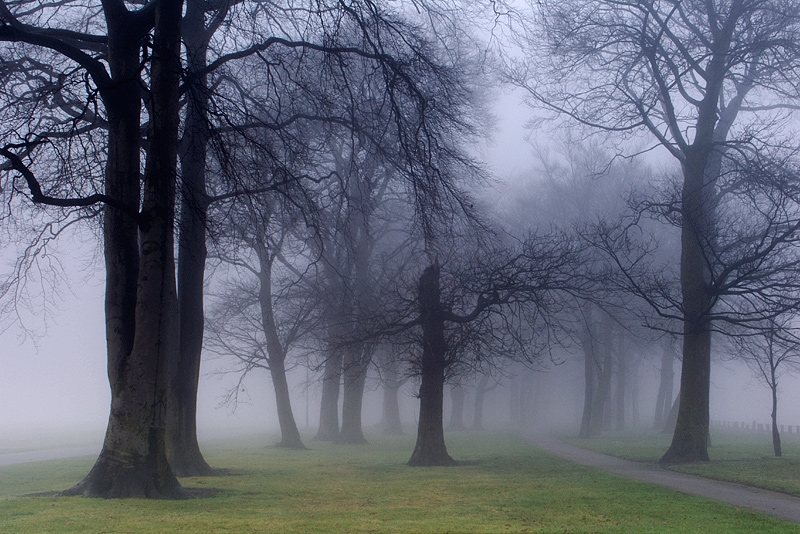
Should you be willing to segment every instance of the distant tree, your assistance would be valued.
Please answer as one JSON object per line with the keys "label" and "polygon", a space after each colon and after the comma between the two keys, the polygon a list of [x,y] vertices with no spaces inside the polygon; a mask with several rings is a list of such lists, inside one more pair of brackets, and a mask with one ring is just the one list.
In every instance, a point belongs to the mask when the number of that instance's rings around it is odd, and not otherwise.
{"label": "distant tree", "polygon": [[530,63],[520,62],[511,69],[510,76],[535,102],[590,127],[623,134],[645,130],[681,164],[683,174],[676,205],[681,230],[680,303],[683,332],[683,360],[680,410],[672,444],[661,460],[664,464],[708,460],[707,450],[712,311],[716,303],[708,268],[722,210],[717,198],[722,167],[732,149],[752,151],[765,149],[771,132],[785,124],[786,112],[796,104],[798,73],[800,17],[797,3],[742,0],[706,3],[578,2],[539,2],[536,7],[538,19],[527,27],[537,45],[547,45],[549,54],[532,53]]}
{"label": "distant tree", "polygon": [[733,347],[735,357],[744,361],[758,379],[770,389],[771,395],[771,432],[774,455],[779,458],[782,454],[781,441],[778,426],[779,379],[787,372],[796,371],[800,362],[800,349],[792,323],[794,318],[784,317],[770,318],[765,321],[764,327],[755,334],[732,337],[729,344]]}

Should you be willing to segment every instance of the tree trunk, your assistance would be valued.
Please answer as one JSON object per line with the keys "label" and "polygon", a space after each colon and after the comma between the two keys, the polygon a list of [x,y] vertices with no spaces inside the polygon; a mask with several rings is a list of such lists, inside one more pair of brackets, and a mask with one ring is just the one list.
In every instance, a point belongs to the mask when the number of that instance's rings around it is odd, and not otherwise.
{"label": "tree trunk", "polygon": [[586,331],[581,337],[581,343],[584,354],[584,403],[579,437],[586,438],[591,437],[591,427],[592,413],[594,402],[595,370],[596,366],[595,357],[595,345],[590,326],[590,318],[587,318]]}
{"label": "tree trunk", "polygon": [[337,350],[331,350],[327,360],[325,361],[323,373],[319,426],[318,431],[313,440],[316,441],[333,441],[337,439],[339,434],[338,403],[341,379],[342,357],[341,353]]}
{"label": "tree trunk", "polygon": [[[139,228],[138,280],[132,295],[120,295],[120,288],[112,288],[107,295],[106,305],[111,317],[107,327],[109,338],[109,373],[112,391],[111,413],[102,452],[86,479],[65,493],[97,497],[181,498],[186,496],[168,464],[165,447],[166,409],[168,379],[177,355],[177,305],[173,251],[173,238],[178,126],[178,102],[181,2],[159,2],[156,7],[154,49],[151,74],[152,106],[152,136],[144,177],[144,192]],[[127,139],[132,145],[122,148],[114,124],[110,134],[108,179],[110,192],[131,193],[138,184],[138,155],[139,139],[137,110],[135,135]],[[113,216],[106,223],[107,284],[122,283],[129,289],[131,268],[118,265],[121,258],[132,259],[130,227]],[[117,49],[115,39],[110,35],[109,44],[114,62],[119,60],[118,54],[127,52],[125,67],[130,68],[133,57],[138,62],[137,42],[126,49]],[[138,104],[138,92],[127,86],[135,74],[129,69],[120,81]],[[132,135],[132,115],[127,116],[123,129],[127,135]],[[135,301],[134,317],[123,307]],[[118,21],[110,21],[109,28],[117,28]],[[127,156],[125,161],[115,160],[119,156]],[[124,195],[125,201],[133,201],[132,197]],[[120,229],[124,231],[120,234],[109,233]],[[133,180],[134,185],[119,180]]]}
{"label": "tree trunk", "polygon": [[413,466],[448,466],[457,463],[448,455],[444,439],[443,422],[443,401],[447,346],[444,333],[444,320],[440,294],[439,267],[437,262],[424,270],[419,281],[418,301],[420,310],[420,320],[423,333],[422,354],[420,364],[421,383],[419,392],[420,406],[417,441],[408,465]]}
{"label": "tree trunk", "polygon": [[681,285],[684,313],[683,359],[681,375],[680,405],[673,439],[669,448],[660,460],[661,464],[671,464],[704,461],[709,461],[707,449],[709,430],[711,327],[708,317],[711,307],[710,295],[706,283],[708,275],[703,244],[710,235],[712,208],[707,199],[711,185],[704,183],[707,154],[699,153],[698,155],[690,154],[684,167],[684,182],[682,194],[681,259]]}
{"label": "tree trunk", "polygon": [[616,408],[615,412],[616,418],[616,422],[615,431],[621,431],[625,430],[625,403],[626,393],[627,371],[627,355],[624,344],[622,333],[619,334],[617,355],[618,357],[616,392]]}
{"label": "tree trunk", "polygon": [[283,362],[275,365],[270,364],[270,372],[275,393],[278,418],[281,431],[281,440],[275,445],[278,447],[296,449],[304,449],[306,448],[302,441],[293,413],[291,405],[290,392]]}
{"label": "tree trunk", "polygon": [[453,431],[461,431],[465,430],[465,426],[463,422],[463,418],[465,395],[464,389],[461,385],[457,385],[450,388],[451,400],[451,406],[450,421],[448,426],[448,430]]}
{"label": "tree trunk", "polygon": [[663,428],[672,405],[672,396],[674,380],[674,366],[675,354],[673,345],[674,339],[668,335],[664,337],[664,349],[662,355],[660,374],[660,382],[657,396],[653,427],[655,429],[661,429]]}
{"label": "tree trunk", "polygon": [[488,390],[488,383],[490,379],[489,375],[483,375],[479,381],[478,386],[476,387],[473,417],[473,421],[472,430],[483,430],[483,411],[485,400],[485,395]]}
{"label": "tree trunk", "polygon": [[403,433],[398,396],[401,384],[396,362],[390,361],[384,363],[383,400],[382,426],[384,434],[393,435],[402,435]]}
{"label": "tree trunk", "polygon": [[[772,409],[771,412],[772,436],[774,455],[781,458],[782,454],[781,442],[777,424],[778,388],[775,366],[772,356],[770,356],[771,376]],[[773,350],[771,346],[769,350]]]}
{"label": "tree trunk", "polygon": [[206,256],[206,227],[207,219],[206,166],[208,137],[207,122],[207,78],[199,72],[206,67],[207,37],[204,4],[199,0],[188,0],[183,25],[184,40],[187,51],[187,103],[184,108],[186,115],[180,157],[182,181],[180,192],[179,250],[177,275],[180,330],[180,350],[176,373],[171,380],[167,420],[167,454],[171,467],[177,476],[208,476],[214,472],[201,453],[197,437],[197,400],[204,330],[204,280]]}
{"label": "tree trunk", "polygon": [[338,443],[351,444],[366,444],[367,442],[363,434],[362,423],[362,409],[365,384],[369,361],[367,355],[369,348],[359,343],[357,346],[348,348],[344,362],[343,375],[343,391],[342,424],[338,439]]}
{"label": "tree trunk", "polygon": [[603,364],[600,372],[597,392],[593,400],[591,420],[589,430],[589,436],[595,436],[600,435],[608,412],[607,408],[610,398],[610,390],[612,371],[612,362],[613,354],[610,339],[610,334],[605,331],[602,342],[599,345],[603,352]]}
{"label": "tree trunk", "polygon": [[261,315],[262,327],[266,341],[268,365],[272,380],[276,399],[276,405],[281,435],[281,439],[277,446],[286,448],[305,449],[292,411],[288,384],[285,367],[286,347],[280,338],[273,308],[272,281],[272,270],[274,255],[268,250],[265,238],[266,229],[256,225],[255,234],[252,238],[252,244],[259,261],[259,270],[258,274],[259,286],[258,298]]}

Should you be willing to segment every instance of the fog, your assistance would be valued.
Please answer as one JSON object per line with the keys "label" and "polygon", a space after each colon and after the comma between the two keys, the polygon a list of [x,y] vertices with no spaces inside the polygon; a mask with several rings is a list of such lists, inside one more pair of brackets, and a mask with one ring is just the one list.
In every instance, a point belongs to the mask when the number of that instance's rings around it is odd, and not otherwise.
{"label": "fog", "polygon": [[[101,443],[109,412],[110,397],[106,369],[102,273],[87,274],[91,245],[69,246],[69,237],[59,249],[66,278],[59,295],[25,314],[25,326],[35,332],[28,335],[16,324],[0,332],[0,453],[21,449],[52,448]],[[554,361],[534,370],[521,366],[511,367],[493,379],[500,384],[486,394],[483,427],[537,432],[554,430],[569,435],[578,434],[583,398],[583,355],[574,351],[554,354]],[[239,377],[223,372],[231,366],[227,358],[206,356],[203,362],[198,399],[198,432],[201,442],[235,435],[264,434],[267,446],[279,430],[274,395],[268,371],[255,369],[242,383],[235,404],[222,402]],[[744,364],[716,354],[712,364],[710,419],[748,424],[769,424],[770,391]],[[498,101],[499,126],[491,142],[481,149],[500,182],[487,204],[501,204],[515,194],[502,177],[523,178],[530,173],[531,145],[525,125],[530,116],[519,112],[519,104],[514,94],[505,94]],[[294,414],[305,440],[314,434],[319,418],[321,370],[298,365],[289,371]],[[643,356],[636,372],[638,419],[625,422],[628,428],[651,428],[659,375],[659,359],[654,353]],[[787,373],[780,381],[779,424],[800,426],[800,378]],[[381,420],[382,386],[376,372],[370,370],[362,414],[365,429],[376,431]],[[407,381],[400,391],[400,408],[405,432],[413,435],[418,415],[417,382]],[[467,427],[472,425],[475,380],[467,382],[464,421]],[[445,391],[445,424],[450,418],[451,398]],[[676,364],[674,391],[677,395],[680,372]]]}
{"label": "fog", "polygon": [[[44,449],[96,444],[99,450],[108,416],[110,397],[106,374],[101,280],[94,278],[83,282],[77,291],[51,311],[45,335],[21,340],[18,329],[9,329],[0,336],[0,405],[4,406],[0,418],[0,452],[36,448]],[[570,435],[578,433],[583,397],[582,354],[562,354],[563,363],[539,371],[520,367],[506,371],[507,376],[499,378],[501,385],[487,393],[483,422],[486,429],[518,429],[520,420],[513,407],[516,402],[523,406],[523,432],[554,430]],[[222,357],[204,360],[198,400],[198,432],[201,442],[236,435],[266,434],[264,445],[269,445],[278,429],[274,396],[268,372],[261,370],[247,376],[236,407],[221,404],[224,395],[235,383],[235,376],[221,374],[227,363]],[[766,426],[769,422],[770,392],[742,363],[715,358],[712,364],[711,419],[751,425],[755,421]],[[318,423],[320,394],[319,374],[299,366],[290,371],[295,417],[303,435],[310,438]],[[628,421],[629,427],[650,428],[658,381],[658,360],[652,356],[643,360],[639,368],[639,421]],[[779,424],[800,426],[800,381],[789,374],[780,381]],[[365,396],[363,418],[366,431],[379,432],[382,397],[378,377],[371,371]],[[401,388],[401,413],[406,434],[414,434],[417,417],[416,382],[411,381]],[[474,386],[467,385],[464,418],[466,427],[472,426]],[[445,424],[449,419],[451,401],[447,391],[445,397]],[[680,382],[676,372],[675,393]]]}

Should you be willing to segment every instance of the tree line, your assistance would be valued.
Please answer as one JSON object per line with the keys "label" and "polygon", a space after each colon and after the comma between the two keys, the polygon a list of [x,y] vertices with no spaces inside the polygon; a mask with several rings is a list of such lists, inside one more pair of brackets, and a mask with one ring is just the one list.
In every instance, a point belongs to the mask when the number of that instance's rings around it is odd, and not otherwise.
{"label": "tree line", "polygon": [[[665,463],[707,460],[709,387],[712,338],[758,354],[746,341],[765,338],[769,367],[757,366],[773,387],[778,362],[791,359],[797,298],[797,181],[793,121],[797,95],[798,5],[767,0],[735,0],[729,3],[539,2],[526,7],[499,3],[420,2],[407,6],[370,2],[268,2],[243,0],[0,2],[3,218],[11,226],[33,209],[47,222],[31,218],[33,241],[2,293],[12,298],[31,260],[52,236],[81,223],[98,229],[106,274],[105,307],[111,410],[102,452],[87,477],[65,493],[107,497],[184,498],[177,476],[214,474],[197,444],[196,401],[202,351],[231,356],[242,378],[253,369],[268,369],[274,386],[283,446],[304,448],[292,410],[286,372],[294,357],[323,374],[318,439],[362,443],[361,412],[367,371],[378,366],[394,394],[405,377],[416,377],[420,404],[417,440],[409,465],[453,465],[444,441],[443,401],[446,382],[513,362],[544,366],[556,347],[580,347],[585,359],[585,405],[580,434],[596,434],[607,414],[612,364],[622,368],[635,343],[660,343],[665,348],[657,420],[676,414],[672,445],[661,460]],[[554,159],[540,153],[541,176],[528,203],[499,214],[485,207],[481,193],[490,187],[488,172],[471,151],[486,133],[490,92],[500,82],[521,88],[532,104],[581,129],[583,137]],[[637,162],[656,145],[676,160],[681,171],[659,175]],[[563,184],[580,176],[622,184],[602,199]],[[676,340],[682,342],[680,394],[673,408],[671,372]]]}

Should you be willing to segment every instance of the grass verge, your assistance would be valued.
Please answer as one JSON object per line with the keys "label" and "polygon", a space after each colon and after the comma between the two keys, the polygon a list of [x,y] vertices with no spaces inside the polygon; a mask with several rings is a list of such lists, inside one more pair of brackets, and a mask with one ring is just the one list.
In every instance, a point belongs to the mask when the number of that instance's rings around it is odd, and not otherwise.
{"label": "grass verge", "polygon": [[449,436],[450,454],[470,464],[448,468],[409,468],[405,464],[414,442],[409,438],[393,439],[375,438],[369,446],[340,446],[314,443],[310,451],[285,451],[244,442],[208,449],[207,457],[213,466],[230,469],[228,476],[182,479],[186,487],[211,491],[215,496],[184,501],[105,500],[24,495],[64,489],[80,479],[90,468],[93,458],[54,461],[0,468],[0,532],[5,534],[178,533],[437,532],[662,533],[800,532],[799,526],[725,505],[609,475],[590,468],[575,465],[536,450],[518,438],[465,434]]}
{"label": "grass verge", "polygon": [[[779,458],[775,457],[772,451],[771,436],[765,433],[754,433],[719,430],[712,430],[711,445],[708,450],[711,462],[672,466],[672,470],[783,492],[800,497],[800,438],[795,434],[786,436],[782,441],[783,455]],[[613,433],[591,439],[567,439],[571,444],[606,454],[637,461],[657,462],[670,445],[671,436],[653,432]]]}

